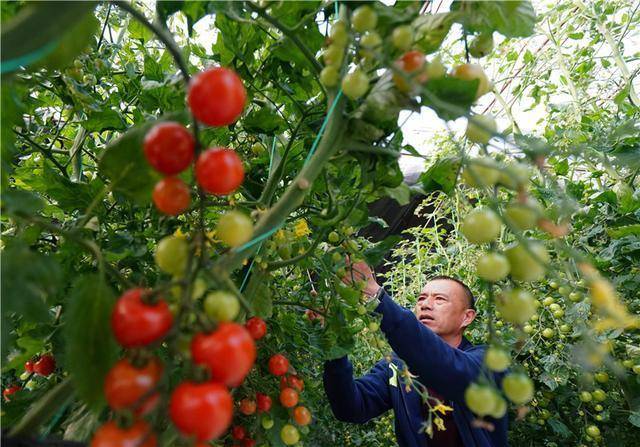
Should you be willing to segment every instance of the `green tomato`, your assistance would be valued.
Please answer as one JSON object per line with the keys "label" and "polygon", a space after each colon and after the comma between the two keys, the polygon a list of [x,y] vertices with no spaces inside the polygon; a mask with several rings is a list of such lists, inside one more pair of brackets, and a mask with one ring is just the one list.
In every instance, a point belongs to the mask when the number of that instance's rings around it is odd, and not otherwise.
{"label": "green tomato", "polygon": [[570,292],[570,289],[566,286],[562,286],[558,288],[558,293],[563,296],[568,296]]}
{"label": "green tomato", "polygon": [[378,331],[380,326],[378,322],[374,321],[373,321],[369,323],[368,328],[371,332],[375,332]]}
{"label": "green tomato", "polygon": [[182,276],[186,270],[189,249],[187,240],[181,237],[171,235],[165,237],[158,243],[154,257],[157,265],[163,272],[178,276]]}
{"label": "green tomato", "polygon": [[637,364],[632,367],[632,370],[636,375],[640,375],[640,364]]}
{"label": "green tomato", "polygon": [[253,223],[251,219],[243,213],[238,211],[229,211],[220,218],[216,227],[216,237],[230,247],[236,247],[241,245],[250,240],[253,234]]}
{"label": "green tomato", "polygon": [[479,144],[486,145],[497,130],[497,125],[495,119],[490,115],[473,115],[468,121],[465,136],[471,141]]}
{"label": "green tomato", "polygon": [[562,324],[560,327],[560,331],[563,333],[568,333],[572,331],[571,326],[570,326],[567,324]]}
{"label": "green tomato", "polygon": [[351,25],[356,31],[361,33],[372,30],[376,27],[378,19],[377,13],[368,5],[364,5],[359,7],[355,9],[351,17]]}
{"label": "green tomato", "polygon": [[335,263],[339,263],[344,260],[344,257],[340,252],[336,251],[332,253],[332,261]]}
{"label": "green tomato", "polygon": [[556,318],[562,318],[564,315],[564,311],[563,309],[559,309],[553,312],[553,316]]}
{"label": "green tomato", "polygon": [[261,424],[263,428],[267,430],[273,427],[274,423],[274,421],[271,417],[267,415],[263,415],[261,419]]}
{"label": "green tomato", "polygon": [[499,179],[500,175],[500,171],[493,160],[488,158],[483,158],[479,159],[469,160],[462,173],[463,182],[472,187],[484,187],[493,186]]}
{"label": "green tomato", "polygon": [[251,150],[254,155],[260,155],[265,152],[265,148],[261,143],[257,142],[251,146]]}
{"label": "green tomato", "polygon": [[492,417],[498,419],[502,418],[506,413],[507,409],[507,404],[505,400],[501,397],[496,395],[495,398],[495,403],[493,411],[488,415]]}
{"label": "green tomato", "polygon": [[323,51],[322,55],[325,65],[330,66],[339,67],[342,63],[344,56],[344,48],[336,45],[332,44]]}
{"label": "green tomato", "polygon": [[549,296],[550,297],[545,297],[542,303],[543,303],[544,306],[548,306],[549,307],[556,302],[554,298]]}
{"label": "green tomato", "polygon": [[530,241],[527,243],[529,250],[519,243],[514,243],[504,251],[512,269],[510,273],[513,279],[519,281],[532,282],[540,279],[545,275],[546,267],[550,261],[549,254],[543,245],[535,241]]}
{"label": "green tomato", "polygon": [[603,390],[598,388],[592,392],[592,396],[595,401],[598,402],[602,402],[605,400],[606,400],[607,395],[606,394]]}
{"label": "green tomato", "polygon": [[597,372],[594,377],[596,381],[603,384],[608,382],[609,380],[609,375],[605,372]]}
{"label": "green tomato", "polygon": [[541,205],[536,200],[529,198],[526,203],[514,202],[510,203],[505,209],[505,214],[507,221],[515,227],[515,228],[523,231],[531,229],[536,227],[538,219],[540,218],[543,212]]}
{"label": "green tomato", "polygon": [[531,294],[527,291],[522,289],[514,289],[502,293],[498,298],[496,306],[501,313],[504,319],[515,324],[523,324],[528,321],[531,316],[535,314],[535,300]]}
{"label": "green tomato", "polygon": [[495,392],[492,388],[474,383],[473,383],[467,387],[464,394],[465,402],[471,411],[480,416],[486,416],[493,412],[496,408],[496,398],[497,396]]}
{"label": "green tomato", "polygon": [[510,373],[503,378],[502,387],[507,398],[518,405],[523,405],[530,401],[533,397],[534,391],[534,385],[530,378],[521,373]]}
{"label": "green tomato", "polygon": [[569,293],[569,299],[573,302],[580,302],[583,297],[582,293],[576,291]]}
{"label": "green tomato", "polygon": [[333,244],[335,244],[339,242],[340,238],[339,234],[335,231],[333,231],[329,233],[328,237],[328,241]]}
{"label": "green tomato", "polygon": [[336,66],[328,65],[321,70],[320,77],[320,81],[322,85],[328,88],[334,87],[338,84],[339,78],[339,72]]}
{"label": "green tomato", "polygon": [[522,189],[528,184],[530,175],[529,168],[523,165],[516,163],[508,163],[501,171],[499,177],[499,183],[508,188],[513,190]]}
{"label": "green tomato", "polygon": [[523,327],[524,334],[531,334],[533,331],[533,327],[531,325],[527,324]]}
{"label": "green tomato", "polygon": [[491,242],[495,240],[499,237],[502,225],[500,219],[493,211],[488,208],[477,208],[466,216],[461,225],[461,231],[468,241],[474,244],[479,244]]}
{"label": "green tomato", "polygon": [[367,309],[366,308],[364,305],[359,305],[357,309],[357,313],[360,315],[365,315],[367,313]]}
{"label": "green tomato", "polygon": [[469,53],[472,57],[477,58],[481,58],[486,56],[492,51],[494,44],[492,34],[479,34],[469,45]]}
{"label": "green tomato", "polygon": [[591,425],[586,428],[586,433],[593,438],[598,438],[600,435],[600,431],[598,427],[594,425]]}
{"label": "green tomato", "polygon": [[282,442],[286,445],[292,445],[297,443],[300,439],[300,435],[298,429],[294,426],[290,424],[285,424],[281,430],[280,435]]}
{"label": "green tomato", "polygon": [[486,352],[484,361],[488,368],[493,371],[500,372],[505,370],[511,364],[511,359],[508,352],[502,349],[494,347],[490,347]]}
{"label": "green tomato", "polygon": [[592,399],[592,394],[586,391],[584,391],[580,393],[580,400],[583,402],[590,402]]}
{"label": "green tomato", "polygon": [[225,291],[216,291],[214,292],[208,293],[204,301],[204,309],[206,314],[212,319],[218,322],[226,322],[234,320],[237,316],[240,310],[240,304],[235,295]]}
{"label": "green tomato", "polygon": [[494,252],[486,253],[477,259],[476,270],[479,277],[487,281],[494,282],[499,281],[507,277],[509,273],[510,267],[508,260],[504,255]]}
{"label": "green tomato", "polygon": [[555,334],[554,330],[551,328],[545,328],[544,330],[543,328],[542,335],[543,337],[549,339],[553,338],[553,337]]}
{"label": "green tomato", "polygon": [[402,25],[395,28],[392,33],[392,42],[394,47],[402,51],[405,51],[410,49],[413,42],[414,36],[413,28],[409,25]]}
{"label": "green tomato", "polygon": [[370,49],[376,48],[382,44],[382,40],[377,32],[371,30],[361,37],[360,41],[360,45],[365,48]]}
{"label": "green tomato", "polygon": [[347,45],[349,38],[346,22],[342,21],[338,21],[333,24],[329,36],[331,40],[331,43],[341,48],[343,48]]}
{"label": "green tomato", "polygon": [[346,96],[353,100],[355,100],[365,95],[369,88],[369,80],[366,74],[361,69],[357,69],[354,71],[346,75],[343,79],[341,84],[343,92]]}

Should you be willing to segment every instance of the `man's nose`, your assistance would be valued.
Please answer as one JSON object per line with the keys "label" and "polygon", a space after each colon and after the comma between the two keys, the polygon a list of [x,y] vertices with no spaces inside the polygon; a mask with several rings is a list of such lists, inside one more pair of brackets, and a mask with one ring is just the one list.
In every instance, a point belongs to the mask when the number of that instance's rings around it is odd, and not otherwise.
{"label": "man's nose", "polygon": [[429,298],[431,297],[427,297],[421,302],[420,306],[422,310],[431,310],[432,308],[432,300]]}

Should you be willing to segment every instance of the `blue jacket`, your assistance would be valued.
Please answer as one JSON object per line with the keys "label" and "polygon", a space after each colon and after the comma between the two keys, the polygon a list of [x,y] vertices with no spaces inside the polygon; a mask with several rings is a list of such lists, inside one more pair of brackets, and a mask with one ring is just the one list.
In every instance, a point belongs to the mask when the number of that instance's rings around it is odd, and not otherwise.
{"label": "blue jacket", "polygon": [[[354,423],[364,423],[392,409],[395,414],[395,430],[398,444],[402,447],[428,447],[428,435],[420,430],[423,422],[421,398],[415,390],[406,391],[395,369],[402,370],[403,361],[422,384],[432,389],[444,397],[453,408],[454,419],[465,447],[499,447],[508,446],[507,436],[508,420],[506,415],[498,420],[486,418],[496,426],[493,432],[475,427],[471,424],[475,417],[464,402],[464,390],[479,375],[483,361],[485,346],[473,346],[465,338],[457,349],[450,347],[437,335],[419,321],[412,312],[396,304],[387,293],[383,292],[376,312],[382,314],[381,327],[395,353],[390,362],[383,359],[374,366],[369,373],[359,379],[353,380],[353,368],[346,356],[338,359],[326,361],[324,371],[324,387],[334,415],[338,420]],[[501,375],[495,375],[495,379],[500,383]]]}

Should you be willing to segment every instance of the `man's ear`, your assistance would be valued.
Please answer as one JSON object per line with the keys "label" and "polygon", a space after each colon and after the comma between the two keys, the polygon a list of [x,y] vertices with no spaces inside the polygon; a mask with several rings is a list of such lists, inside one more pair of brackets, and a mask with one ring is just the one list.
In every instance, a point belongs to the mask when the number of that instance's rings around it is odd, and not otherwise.
{"label": "man's ear", "polygon": [[473,309],[466,309],[464,315],[463,319],[461,323],[461,326],[463,329],[467,327],[472,323],[476,316],[476,311]]}

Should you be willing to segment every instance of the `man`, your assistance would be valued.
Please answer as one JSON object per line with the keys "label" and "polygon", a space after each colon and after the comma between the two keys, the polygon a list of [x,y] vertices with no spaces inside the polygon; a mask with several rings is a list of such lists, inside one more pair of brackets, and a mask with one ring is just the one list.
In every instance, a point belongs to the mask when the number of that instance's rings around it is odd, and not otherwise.
{"label": "man", "polygon": [[[475,319],[474,296],[465,284],[453,278],[441,276],[428,281],[422,289],[413,313],[395,303],[376,281],[372,271],[364,262],[353,264],[353,274],[343,280],[347,283],[364,279],[366,283],[364,293],[368,299],[377,300],[376,312],[382,315],[381,328],[394,351],[391,362],[384,359],[376,364],[366,376],[354,380],[352,366],[346,356],[325,362],[324,387],[333,412],[337,419],[345,422],[364,423],[392,409],[395,414],[395,430],[398,444],[402,447],[436,447],[507,446],[507,416],[500,419],[485,418],[491,424],[474,424],[476,418],[465,404],[464,392],[468,385],[476,379],[481,372],[485,347],[472,345],[463,335],[464,330]],[[406,390],[399,373],[405,365],[428,390],[431,396],[437,397],[454,410],[443,417],[446,430],[434,429],[432,438],[422,430],[427,408],[415,389]],[[499,385],[502,375],[498,374],[493,377]]]}

